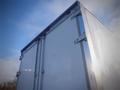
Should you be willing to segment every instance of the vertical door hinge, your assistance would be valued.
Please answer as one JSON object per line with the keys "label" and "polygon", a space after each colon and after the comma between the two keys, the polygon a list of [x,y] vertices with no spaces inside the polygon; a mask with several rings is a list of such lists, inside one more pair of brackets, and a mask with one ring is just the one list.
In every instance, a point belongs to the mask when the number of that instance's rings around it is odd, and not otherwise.
{"label": "vertical door hinge", "polygon": [[74,44],[77,44],[83,41],[86,41],[87,39],[85,33],[81,34],[75,41],[74,39]]}
{"label": "vertical door hinge", "polygon": [[19,70],[16,74],[16,77],[19,77],[21,73]]}
{"label": "vertical door hinge", "polygon": [[23,55],[21,55],[19,59],[21,61],[23,57]]}

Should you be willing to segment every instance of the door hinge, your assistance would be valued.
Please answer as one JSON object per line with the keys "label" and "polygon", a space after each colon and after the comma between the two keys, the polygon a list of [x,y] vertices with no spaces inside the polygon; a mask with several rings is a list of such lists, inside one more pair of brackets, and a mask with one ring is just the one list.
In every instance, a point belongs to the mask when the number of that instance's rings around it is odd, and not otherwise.
{"label": "door hinge", "polygon": [[87,39],[85,33],[83,33],[83,34],[79,36],[75,41],[74,39],[74,44],[77,44],[83,41],[86,41]]}
{"label": "door hinge", "polygon": [[16,77],[19,77],[21,73],[19,70],[16,74]]}
{"label": "door hinge", "polygon": [[21,55],[19,59],[21,61],[23,57],[23,55]]}

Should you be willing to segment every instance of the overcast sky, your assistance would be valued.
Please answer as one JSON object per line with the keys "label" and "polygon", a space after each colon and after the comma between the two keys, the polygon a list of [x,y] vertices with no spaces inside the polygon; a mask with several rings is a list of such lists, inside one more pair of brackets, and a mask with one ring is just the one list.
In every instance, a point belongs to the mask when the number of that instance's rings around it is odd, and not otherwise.
{"label": "overcast sky", "polygon": [[[77,0],[0,0],[0,25],[0,82],[3,81],[14,79],[15,74],[19,67],[19,63],[18,59],[20,55],[20,50],[27,44],[37,35],[47,26],[57,17],[75,1]],[[105,26],[110,28],[113,31],[120,32],[119,27],[120,29],[120,1],[118,0],[81,0],[82,4],[87,8],[95,15],[99,18],[99,19]]]}

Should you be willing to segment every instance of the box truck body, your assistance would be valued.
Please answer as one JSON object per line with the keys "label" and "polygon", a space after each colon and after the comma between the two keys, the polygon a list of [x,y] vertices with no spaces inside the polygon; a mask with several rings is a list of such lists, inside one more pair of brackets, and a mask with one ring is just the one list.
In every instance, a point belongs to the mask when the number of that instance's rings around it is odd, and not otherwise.
{"label": "box truck body", "polygon": [[[119,85],[115,82],[118,85],[114,86],[116,85],[109,86],[112,84],[111,83],[104,80],[102,80],[101,70],[99,64],[104,65],[103,61],[99,61],[98,59],[99,55],[99,51],[98,49],[101,42],[99,42],[100,41],[102,40],[99,35],[100,31],[99,32],[93,31],[96,29],[91,27],[95,26],[92,24],[95,22],[97,26],[98,22],[97,20],[92,17],[86,9],[79,4],[79,2],[76,2],[59,17],[42,32],[26,46],[26,47],[22,49],[21,54],[21,59],[20,57],[21,63],[18,77],[17,86],[17,90],[120,90]],[[110,76],[105,73],[103,74],[105,80],[107,76]],[[90,27],[92,29],[90,32]],[[95,20],[91,22],[91,20]],[[104,60],[103,57],[102,60]],[[105,85],[102,84],[104,83]]]}

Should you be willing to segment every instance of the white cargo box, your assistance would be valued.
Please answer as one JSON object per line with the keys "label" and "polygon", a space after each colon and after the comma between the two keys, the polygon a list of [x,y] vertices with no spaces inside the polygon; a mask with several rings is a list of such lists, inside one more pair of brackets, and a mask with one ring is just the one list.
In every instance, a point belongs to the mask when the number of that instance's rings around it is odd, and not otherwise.
{"label": "white cargo box", "polygon": [[[109,62],[104,60],[109,60],[104,58],[105,51],[103,46],[102,45],[107,45],[103,39],[103,44],[101,40],[105,37],[105,35],[107,32],[103,34],[102,32],[98,30],[98,28],[102,30],[104,28],[100,22],[88,11],[77,1],[68,9],[61,15],[41,33],[26,46],[26,47],[22,49],[21,54],[21,63],[18,77],[17,86],[17,90],[120,90],[120,78],[119,74],[116,74],[116,77],[112,77],[113,76],[109,68],[110,66],[103,65]],[[101,33],[104,37],[99,37]],[[109,70],[105,72],[103,69],[107,70]],[[115,82],[116,78],[117,78],[119,79]],[[112,81],[113,79],[114,83],[112,85]],[[103,53],[101,53],[102,51],[103,49]],[[110,65],[110,63],[107,64]],[[106,46],[105,47],[108,49]],[[110,75],[107,74],[109,73]]]}

